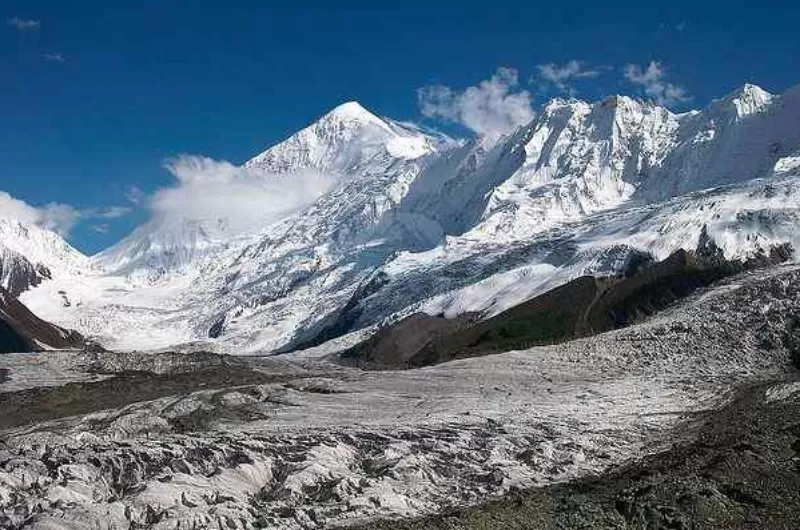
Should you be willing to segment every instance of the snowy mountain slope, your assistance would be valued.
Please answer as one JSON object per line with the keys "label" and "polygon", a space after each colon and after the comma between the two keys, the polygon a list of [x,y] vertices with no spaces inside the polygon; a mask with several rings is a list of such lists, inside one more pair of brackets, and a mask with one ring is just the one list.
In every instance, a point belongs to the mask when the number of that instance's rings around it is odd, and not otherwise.
{"label": "snowy mountain slope", "polygon": [[[268,256],[290,249],[311,245],[333,244],[339,246],[358,244],[372,238],[377,226],[387,213],[394,210],[408,193],[409,188],[426,166],[441,154],[461,144],[441,134],[424,131],[413,125],[377,117],[355,102],[348,102],[337,107],[310,126],[245,163],[246,168],[257,168],[268,174],[276,174],[313,170],[338,177],[339,183],[306,210],[269,233],[253,250]],[[248,256],[255,257],[252,251]]]}
{"label": "snowy mountain slope", "polygon": [[[619,96],[596,103],[556,100],[548,104],[531,124],[491,144],[480,141],[456,142],[372,115],[355,103],[341,105],[312,125],[244,165],[271,178],[306,170],[334,173],[334,185],[308,207],[234,240],[217,226],[146,230],[138,245],[122,244],[104,257],[117,265],[78,288],[66,281],[50,282],[26,296],[25,301],[43,316],[62,325],[113,340],[115,347],[160,347],[186,341],[207,341],[238,353],[277,351],[309,346],[419,310],[450,316],[470,310],[493,314],[582,274],[614,273],[633,252],[648,252],[660,259],[678,248],[694,248],[704,225],[729,258],[765,251],[773,244],[799,244],[797,230],[800,205],[800,88],[775,97],[749,84],[703,110],[677,115],[654,105]],[[137,267],[154,272],[156,280],[141,286],[122,277]],[[67,308],[51,302],[59,289],[81,300]],[[161,248],[158,259],[127,266],[126,259]]]}
{"label": "snowy mountain slope", "polygon": [[[390,234],[396,226],[408,225],[402,248],[415,248],[408,240],[415,236],[426,249],[440,242],[442,234],[436,226],[427,231],[401,218],[388,226],[379,226],[385,213],[404,197],[409,184],[421,170],[420,155],[456,144],[448,138],[374,116],[359,105],[350,103],[337,107],[318,122],[245,164],[249,171],[266,179],[292,178],[294,174],[308,170],[334,173],[340,183],[306,210],[266,227],[252,227],[263,234],[242,252],[241,248],[249,235],[231,229],[222,218],[205,222],[156,218],[117,245],[93,258],[96,265],[106,270],[103,278],[82,283],[80,287],[52,284],[27,301],[52,318],[68,322],[108,342],[121,334],[130,337],[126,343],[142,348],[142,337],[151,334],[153,345],[166,346],[176,340],[191,340],[187,327],[195,328],[198,339],[208,338],[208,331],[223,315],[246,311],[270,298],[281,298],[308,275],[336,259],[327,248],[369,241],[377,229]],[[74,294],[74,308],[49,303],[54,291],[65,290]],[[160,300],[163,292],[171,295],[169,302]],[[342,275],[344,284],[352,278]],[[377,255],[375,265],[383,261]],[[182,303],[185,311],[176,309]]]}
{"label": "snowy mountain slope", "polygon": [[[771,247],[787,243],[798,249],[800,244],[800,171],[789,176],[752,181],[727,187],[697,192],[661,203],[600,213],[535,236],[523,244],[490,249],[478,244],[453,245],[455,255],[437,265],[442,271],[420,271],[418,264],[398,261],[389,265],[392,274],[406,276],[411,269],[418,275],[446,276],[455,280],[443,292],[407,309],[406,313],[419,310],[432,314],[451,316],[467,312],[478,312],[491,316],[584,274],[607,275],[619,272],[633,252],[647,252],[657,259],[663,259],[676,250],[695,248],[704,226],[729,259],[745,259],[759,253],[768,254]],[[420,286],[420,279],[407,278],[399,284]],[[413,295],[396,293],[394,297],[412,298]],[[487,259],[486,254],[495,252],[495,256]],[[456,275],[454,271],[468,271]]]}
{"label": "snowy mountain slope", "polygon": [[275,232],[282,233],[276,252],[304,245],[311,240],[318,244],[351,238],[362,227],[376,224],[385,210],[397,202],[421,168],[416,160],[454,144],[453,140],[442,135],[423,131],[415,126],[377,117],[355,102],[348,102],[337,107],[306,128],[248,161],[241,167],[249,179],[262,179],[267,186],[280,186],[280,179],[312,175],[340,182],[342,189],[334,189],[330,197],[324,198],[309,211],[270,231],[269,226],[282,218],[264,218],[265,226],[234,226],[228,218],[193,219],[158,215],[117,244],[94,258],[98,266],[115,274],[130,275],[155,281],[165,276],[197,272],[203,259],[236,245],[239,240],[264,230],[273,239]]}
{"label": "snowy mountain slope", "polygon": [[[287,346],[308,344],[347,330],[373,324],[416,301],[510,270],[536,248],[549,248],[541,260],[528,256],[526,266],[537,269],[537,275],[526,271],[520,280],[488,287],[481,293],[485,303],[506,307],[588,271],[612,273],[620,243],[632,239],[630,246],[663,256],[679,247],[693,248],[704,223],[732,257],[762,250],[768,242],[794,241],[797,203],[789,177],[784,216],[778,212],[784,199],[777,195],[767,204],[759,204],[751,187],[724,189],[711,199],[691,196],[673,203],[639,200],[631,203],[639,208],[629,211],[626,202],[655,193],[659,201],[672,197],[675,190],[696,189],[710,183],[748,181],[775,165],[777,153],[800,146],[800,126],[791,126],[799,116],[792,91],[781,97],[769,96],[753,86],[748,86],[701,111],[676,116],[665,109],[619,96],[596,104],[553,101],[534,122],[488,150],[479,145],[462,145],[430,158],[398,205],[384,213],[383,221],[410,212],[416,226],[440,226],[442,235],[465,233],[438,246],[408,245],[377,234],[371,245],[345,247],[337,238],[322,238],[331,244],[306,248],[305,258],[273,261],[275,254],[245,251],[247,265],[238,271],[232,290],[242,295],[226,333],[230,337],[247,336],[236,345],[258,344],[265,334],[284,338],[269,341],[270,350],[286,338],[287,329],[295,328]],[[692,151],[688,142],[701,128],[717,127],[722,131],[701,156]],[[734,175],[724,154],[733,149],[745,150],[754,159]],[[310,209],[304,217],[304,235],[327,223],[326,209]],[[353,192],[344,187],[331,194],[334,204],[350,205]],[[412,281],[398,280],[391,271],[405,270],[402,260],[411,255]],[[567,222],[579,223],[568,230],[589,231],[583,242],[556,228]],[[249,321],[276,323],[277,335],[261,330],[254,334]],[[726,209],[723,225],[707,204],[722,199]],[[286,270],[304,271],[291,288],[281,281]],[[692,169],[691,180],[684,173],[671,177],[679,162]],[[460,311],[487,309],[474,303],[453,304]],[[473,205],[480,204],[489,192],[485,210],[476,216]],[[608,218],[591,216],[613,207],[619,210]],[[459,256],[442,262],[436,258],[444,253]],[[697,216],[694,209],[702,207],[712,214]],[[778,137],[785,148],[770,148]],[[344,216],[360,227],[359,217]],[[472,229],[465,218],[477,219]],[[265,267],[273,272],[259,278]],[[438,312],[436,301],[427,308]],[[579,253],[572,247],[589,246]],[[639,230],[638,240],[628,235]],[[609,223],[609,233],[599,223]],[[478,268],[465,264],[478,261]],[[541,233],[551,227],[556,233]]]}
{"label": "snowy mountain slope", "polygon": [[521,128],[508,137],[496,143],[487,143],[478,138],[456,149],[450,150],[428,164],[413,183],[407,195],[397,209],[399,213],[422,216],[437,223],[445,234],[454,235],[461,234],[473,227],[483,216],[493,191],[522,166],[526,158],[522,145],[526,143],[531,134],[530,128]]}
{"label": "snowy mountain slope", "polygon": [[412,160],[436,151],[438,144],[449,143],[449,139],[440,135],[434,136],[423,132],[414,126],[380,118],[369,112],[357,102],[348,102],[338,106],[314,123],[275,146],[268,149],[245,163],[245,167],[260,169],[270,173],[289,173],[302,169],[312,169],[344,175],[351,175],[359,172],[374,164],[373,158]]}
{"label": "snowy mountain slope", "polygon": [[780,96],[773,96],[752,85],[746,85],[733,93],[713,102],[705,110],[676,115],[663,108],[618,96],[594,104],[556,100],[548,104],[530,127],[531,135],[525,146],[526,160],[519,170],[494,190],[481,222],[473,229],[475,237],[525,238],[538,231],[634,200],[652,203],[694,191],[766,176],[779,158],[789,155],[800,143],[800,89],[793,89]]}
{"label": "snowy mountain slope", "polygon": [[40,319],[32,313],[17,299],[4,289],[0,287],[0,353],[4,354],[8,353],[31,352],[52,349],[71,349],[84,347],[87,342],[76,332],[58,327]]}
{"label": "snowy mountain slope", "polygon": [[424,252],[403,252],[381,264],[367,261],[368,248],[324,262],[320,253],[317,262],[283,261],[270,262],[270,281],[259,280],[231,293],[237,305],[226,310],[218,297],[208,306],[203,327],[221,321],[220,340],[239,351],[271,350],[313,345],[319,341],[418,311],[453,316],[466,312],[480,312],[490,316],[584,274],[616,274],[633,252],[648,252],[660,260],[678,248],[693,249],[704,226],[729,258],[746,257],[786,242],[800,248],[800,172],[792,172],[679,197],[662,203],[602,212],[513,243],[450,237],[446,243]]}
{"label": "snowy mountain slope", "polygon": [[524,144],[525,161],[521,168],[494,190],[479,225],[475,228],[476,234],[485,232],[493,237],[518,238],[527,236],[543,229],[621,204],[632,196],[640,173],[643,169],[657,164],[672,145],[672,136],[678,127],[678,118],[665,109],[623,97],[611,97],[600,103],[590,104],[580,101],[555,100],[546,106],[531,126],[528,141]]}
{"label": "snowy mountain slope", "polygon": [[169,275],[179,275],[189,273],[194,264],[230,245],[234,244],[240,235],[228,227],[225,219],[202,220],[181,218],[157,217],[139,227],[123,240],[92,258],[96,266],[108,272],[120,275],[128,275],[138,279],[154,281]]}
{"label": "snowy mountain slope", "polygon": [[674,147],[660,165],[644,176],[643,182],[637,189],[637,197],[650,201],[659,200],[692,191],[767,176],[779,159],[789,156],[800,144],[800,85],[778,96],[772,95],[753,85],[748,84],[725,97],[714,101],[701,113],[691,113],[683,116]]}
{"label": "snowy mountain slope", "polygon": [[6,218],[0,218],[0,285],[14,296],[55,276],[78,274],[88,268],[88,259],[67,243],[58,234],[34,225]]}

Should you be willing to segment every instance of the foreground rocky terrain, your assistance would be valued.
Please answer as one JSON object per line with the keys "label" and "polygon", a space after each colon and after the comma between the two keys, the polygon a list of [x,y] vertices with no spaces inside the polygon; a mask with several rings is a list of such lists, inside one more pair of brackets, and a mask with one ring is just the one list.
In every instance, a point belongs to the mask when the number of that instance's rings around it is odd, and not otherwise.
{"label": "foreground rocky terrain", "polygon": [[800,509],[800,382],[793,376],[788,381],[757,384],[740,389],[729,405],[700,415],[692,434],[696,439],[628,465],[613,473],[512,493],[502,500],[419,520],[382,522],[366,526],[362,530],[459,530],[486,529],[505,530],[528,529],[650,529],[796,529]]}
{"label": "foreground rocky terrain", "polygon": [[797,359],[800,349],[800,268],[790,266],[744,273],[716,284],[636,326],[556,345],[459,360],[402,372],[366,372],[340,365],[337,358],[307,353],[244,359],[211,354],[51,352],[0,355],[0,528],[317,528],[371,524],[400,517],[411,528],[523,528],[537,520],[554,527],[715,528],[786,528],[797,512]]}

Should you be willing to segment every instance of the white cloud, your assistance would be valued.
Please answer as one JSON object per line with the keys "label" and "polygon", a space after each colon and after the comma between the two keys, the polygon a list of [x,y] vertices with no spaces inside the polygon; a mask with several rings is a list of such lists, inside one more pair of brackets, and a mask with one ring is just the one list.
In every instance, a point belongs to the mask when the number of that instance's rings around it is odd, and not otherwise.
{"label": "white cloud", "polygon": [[[197,156],[184,155],[165,161],[165,166],[175,178],[175,185],[157,190],[150,197],[133,185],[125,195],[133,206],[146,204],[154,217],[173,222],[184,220],[221,222],[227,233],[240,233],[257,230],[310,204],[331,187],[335,181],[334,177],[310,171],[298,173],[276,175],[237,166],[230,163]],[[86,227],[98,233],[109,232],[109,222],[129,214],[134,208],[130,206],[114,206],[78,209],[66,204],[52,203],[40,207],[31,205],[0,190],[0,215],[52,230],[66,237],[78,222],[96,220]]]}
{"label": "white cloud", "polygon": [[10,218],[26,224],[32,224],[55,232],[64,237],[68,236],[73,228],[82,220],[91,219],[115,219],[131,213],[131,208],[118,206],[99,208],[92,208],[80,210],[70,205],[52,202],[41,206],[33,206],[22,200],[15,198],[5,191],[0,191],[0,217]]}
{"label": "white cloud", "polygon": [[45,61],[62,63],[67,62],[65,58],[62,54],[58,53],[46,53],[41,55]]}
{"label": "white cloud", "polygon": [[37,30],[41,27],[40,21],[36,20],[26,20],[15,16],[7,20],[7,24],[15,27],[18,31],[22,31]]}
{"label": "white cloud", "polygon": [[670,106],[679,103],[689,101],[691,98],[683,87],[670,83],[666,81],[666,71],[658,61],[651,61],[645,70],[638,65],[630,64],[626,65],[624,69],[624,76],[630,82],[636,85],[641,86],[644,93],[658,104],[665,106]]}
{"label": "white cloud", "polygon": [[491,78],[459,92],[442,85],[436,85],[420,88],[417,92],[420,109],[424,116],[441,118],[461,124],[481,136],[494,139],[530,122],[534,118],[529,91],[518,90],[518,72],[510,68],[500,68]]}
{"label": "white cloud", "polygon": [[559,91],[571,94],[576,93],[571,84],[574,80],[593,78],[600,75],[600,71],[595,69],[587,69],[582,62],[575,60],[571,60],[561,65],[550,63],[536,66],[539,72],[539,77],[555,86]]}
{"label": "white cloud", "polygon": [[65,237],[78,221],[81,216],[80,212],[72,206],[56,203],[50,203],[40,207],[35,207],[21,200],[15,198],[6,192],[0,190],[0,216],[11,218],[24,223],[37,225],[56,232]]}
{"label": "white cloud", "polygon": [[146,199],[146,195],[141,189],[134,185],[132,185],[125,194],[126,199],[132,204],[138,206],[142,204]]}
{"label": "white cloud", "polygon": [[114,219],[122,217],[132,212],[132,208],[124,206],[110,206],[112,207],[97,208],[93,208],[80,211],[81,217],[88,218],[110,219]]}
{"label": "white cloud", "polygon": [[166,162],[165,166],[177,180],[176,186],[156,191],[150,199],[150,207],[154,215],[170,219],[186,219],[195,221],[224,220],[230,229],[237,232],[258,229],[309,204],[330,188],[334,181],[332,177],[313,172],[278,175],[266,174],[262,171],[240,167],[224,161],[217,161],[206,157],[183,155]]}

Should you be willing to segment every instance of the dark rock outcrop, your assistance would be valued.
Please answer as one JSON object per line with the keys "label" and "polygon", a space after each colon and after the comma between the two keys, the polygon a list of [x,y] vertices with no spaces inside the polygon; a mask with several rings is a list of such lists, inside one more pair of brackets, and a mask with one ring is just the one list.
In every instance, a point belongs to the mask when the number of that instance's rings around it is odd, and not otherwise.
{"label": "dark rock outcrop", "polygon": [[47,267],[41,264],[35,264],[31,262],[23,256],[7,250],[0,249],[0,279],[7,290],[13,297],[17,297],[23,292],[38,285],[44,280],[52,278],[52,273]]}
{"label": "dark rock outcrop", "polygon": [[0,288],[0,353],[37,351],[50,348],[59,349],[82,348],[87,345],[86,339],[77,332],[65,329],[42,320],[35,315],[17,299],[4,289]]}
{"label": "dark rock outcrop", "polygon": [[443,336],[448,336],[455,332],[462,331],[469,327],[475,320],[468,315],[461,316],[454,319],[432,316],[422,313],[416,313],[394,324],[383,329],[368,339],[343,353],[341,359],[346,362],[374,369],[386,368],[391,369],[400,365],[404,366],[411,362],[413,357],[429,343]]}

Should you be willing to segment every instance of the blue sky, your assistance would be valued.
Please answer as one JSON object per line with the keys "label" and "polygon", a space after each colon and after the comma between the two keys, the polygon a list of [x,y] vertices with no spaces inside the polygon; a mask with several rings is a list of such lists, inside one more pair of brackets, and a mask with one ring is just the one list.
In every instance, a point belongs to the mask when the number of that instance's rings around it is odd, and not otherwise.
{"label": "blue sky", "polygon": [[[490,77],[502,66],[518,71],[516,92],[527,91],[534,107],[568,89],[582,98],[596,99],[612,93],[638,94],[660,82],[662,96],[686,91],[668,102],[675,109],[701,106],[748,81],[777,93],[800,82],[800,44],[796,22],[800,9],[794,2],[761,2],[739,8],[729,2],[670,2],[654,8],[647,2],[551,2],[546,8],[535,3],[403,2],[391,8],[375,8],[375,2],[356,3],[276,9],[261,1],[212,2],[151,0],[133,2],[4,0],[0,5],[0,190],[37,207],[54,201],[71,205],[83,213],[68,239],[89,254],[115,242],[148,216],[146,200],[129,201],[132,186],[148,195],[174,182],[163,161],[184,152],[239,163],[298,129],[340,102],[354,99],[379,114],[454,130],[439,111],[423,116],[416,96],[419,88],[442,84],[455,93]],[[569,72],[569,61],[578,61],[578,70],[560,86],[551,81]],[[656,60],[657,70],[647,69]]]}

